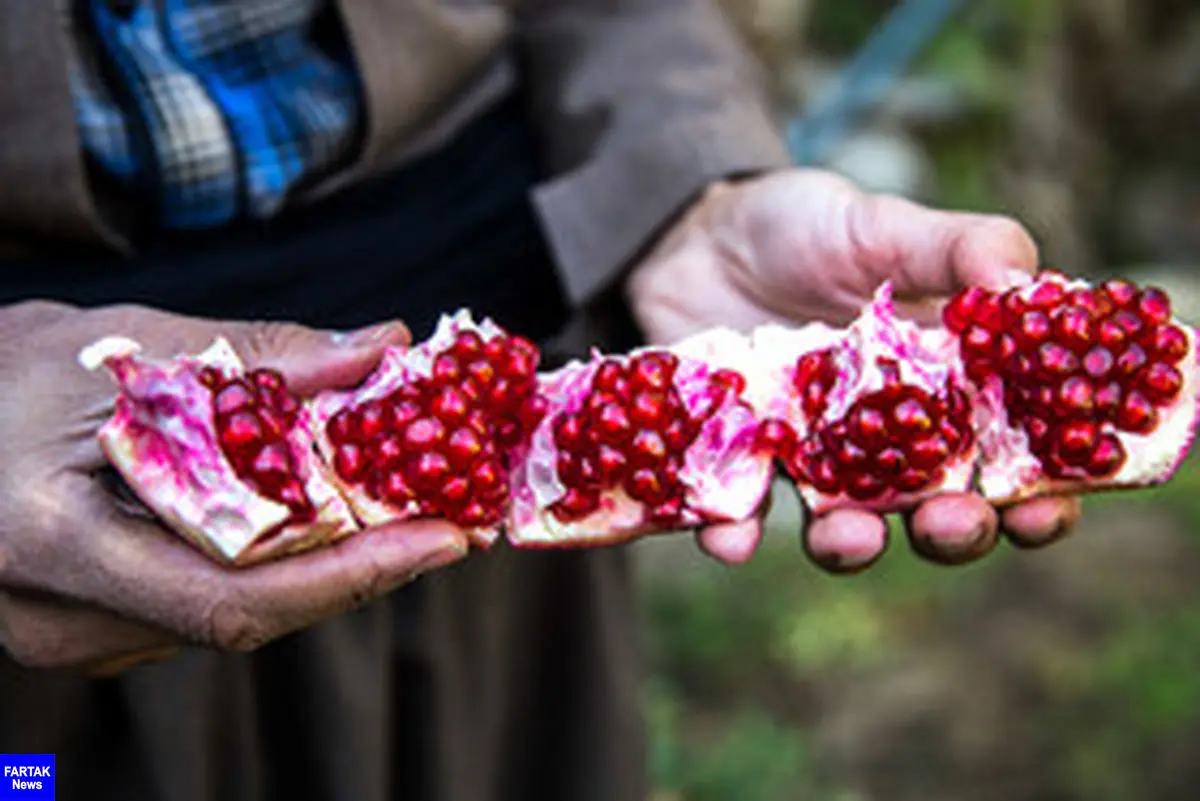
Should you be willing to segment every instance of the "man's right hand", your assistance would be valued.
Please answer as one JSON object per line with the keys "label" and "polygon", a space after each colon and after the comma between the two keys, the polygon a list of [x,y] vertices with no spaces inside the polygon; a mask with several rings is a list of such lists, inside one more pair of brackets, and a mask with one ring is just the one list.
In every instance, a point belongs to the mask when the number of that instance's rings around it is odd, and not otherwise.
{"label": "man's right hand", "polygon": [[331,546],[248,568],[231,569],[218,564],[157,523],[122,506],[100,478],[107,464],[94,435],[111,411],[115,388],[107,376],[85,372],[75,359],[82,346],[110,334],[131,336],[160,358],[203,349],[218,335],[225,336],[249,365],[276,367],[300,395],[356,384],[375,366],[386,346],[408,342],[409,332],[398,322],[343,336],[280,323],[223,323],[182,317],[134,306],[84,310],[57,304],[33,302],[0,309],[0,478],[0,644],[19,664],[44,668],[80,668],[93,673],[109,673],[190,643],[241,652],[365,603],[426,572],[455,562],[468,552],[465,532],[441,522],[419,521],[367,529]]}

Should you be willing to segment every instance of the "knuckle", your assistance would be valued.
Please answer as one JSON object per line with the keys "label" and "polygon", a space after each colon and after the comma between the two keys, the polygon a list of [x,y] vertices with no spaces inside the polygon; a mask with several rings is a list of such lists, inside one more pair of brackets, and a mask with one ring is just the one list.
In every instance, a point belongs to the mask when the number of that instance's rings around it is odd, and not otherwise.
{"label": "knuckle", "polygon": [[235,598],[225,594],[211,605],[206,616],[204,639],[208,644],[225,651],[245,653],[255,650],[268,642],[271,634],[258,618],[252,614]]}
{"label": "knuckle", "polygon": [[269,321],[254,321],[246,323],[242,356],[249,362],[258,363],[269,360],[290,349],[309,335],[309,330],[302,326],[294,323]]}

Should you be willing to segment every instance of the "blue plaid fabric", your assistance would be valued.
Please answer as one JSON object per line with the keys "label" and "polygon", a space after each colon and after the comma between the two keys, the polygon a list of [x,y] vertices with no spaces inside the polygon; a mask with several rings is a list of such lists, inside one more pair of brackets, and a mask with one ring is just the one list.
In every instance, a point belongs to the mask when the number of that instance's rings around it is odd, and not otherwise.
{"label": "blue plaid fabric", "polygon": [[342,162],[354,148],[360,128],[361,89],[348,52],[336,58],[312,41],[313,24],[329,0],[81,0],[71,3],[68,22],[73,46],[70,67],[76,114],[84,148],[100,169],[154,201],[163,227],[181,229],[219,226],[239,218],[264,219],[278,213],[295,189]]}

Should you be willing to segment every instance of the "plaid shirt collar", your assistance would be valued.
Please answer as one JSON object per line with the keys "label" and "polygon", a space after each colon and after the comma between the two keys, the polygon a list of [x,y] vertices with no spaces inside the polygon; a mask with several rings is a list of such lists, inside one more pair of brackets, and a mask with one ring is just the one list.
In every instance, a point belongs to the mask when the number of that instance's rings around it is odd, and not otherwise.
{"label": "plaid shirt collar", "polygon": [[240,218],[263,219],[277,214],[298,187],[319,177],[351,156],[361,133],[362,93],[347,51],[332,56],[311,39],[319,15],[332,12],[322,0],[130,0],[123,5],[104,0],[82,0],[71,5],[71,75],[76,114],[84,149],[96,166],[154,201],[163,228],[201,228],[218,226]]}

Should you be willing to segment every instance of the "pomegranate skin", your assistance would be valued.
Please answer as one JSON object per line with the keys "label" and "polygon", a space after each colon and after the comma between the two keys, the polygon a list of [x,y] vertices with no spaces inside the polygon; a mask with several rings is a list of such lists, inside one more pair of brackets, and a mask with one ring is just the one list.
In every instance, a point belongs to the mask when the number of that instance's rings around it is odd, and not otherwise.
{"label": "pomegranate skin", "polygon": [[[316,447],[323,460],[335,465],[338,449],[330,437],[330,423],[340,411],[358,409],[370,402],[387,402],[398,390],[439,380],[449,380],[449,369],[443,357],[455,344],[460,335],[474,336],[480,345],[509,339],[509,333],[487,318],[476,322],[468,310],[463,309],[441,317],[431,337],[409,347],[393,347],[386,350],[380,364],[360,386],[348,391],[319,393],[311,402]],[[462,464],[444,463],[436,446],[458,444],[469,450],[477,447],[493,447],[499,451],[489,464],[506,490],[508,456],[490,434],[478,432],[478,442],[464,442],[468,437],[446,425],[441,429],[428,421],[412,428],[410,439],[398,443],[397,453],[400,459],[421,458],[426,469],[444,474],[442,488],[468,502],[473,498],[470,478],[479,479],[479,473]],[[423,505],[415,490],[407,493],[369,492],[365,484],[343,480],[335,469],[331,474],[362,525],[375,525],[419,517],[443,517],[438,511]],[[487,548],[495,543],[502,533],[504,513],[499,511],[493,520],[476,525],[464,525],[475,547]],[[465,413],[464,399],[452,393],[449,399],[444,395],[438,402],[443,413]]]}
{"label": "pomegranate skin", "polygon": [[[665,348],[641,348],[624,355],[593,353],[588,361],[577,360],[539,378],[540,390],[548,402],[548,412],[515,464],[512,479],[512,504],[507,525],[508,541],[517,548],[536,549],[604,546],[644,536],[683,530],[704,524],[748,519],[761,508],[769,492],[773,471],[770,455],[756,448],[757,418],[737,386],[726,390],[725,377],[746,387],[745,368],[752,367],[748,338],[731,331],[717,328]],[[676,364],[666,387],[679,400],[667,429],[689,420],[695,435],[685,443],[664,435],[665,448],[671,449],[663,461],[677,465],[674,493],[666,500],[638,500],[630,494],[653,493],[656,467],[638,470],[639,443],[658,443],[653,435],[638,427],[647,413],[636,389],[626,391],[632,433],[617,450],[603,445],[609,455],[622,448],[631,461],[619,478],[593,488],[593,502],[571,508],[571,487],[560,472],[564,420],[585,410],[605,379],[599,374],[617,364],[626,376],[637,376],[641,358],[657,359],[664,353]],[[605,432],[594,435],[602,438],[624,425],[622,416],[607,406],[590,419]],[[651,509],[670,513],[658,517]]]}
{"label": "pomegranate skin", "polygon": [[218,561],[238,567],[274,559],[339,540],[359,529],[351,511],[332,483],[324,465],[313,456],[309,419],[303,406],[285,441],[314,510],[311,521],[297,522],[288,507],[256,492],[237,475],[218,443],[211,393],[201,380],[201,371],[208,367],[230,376],[244,375],[246,368],[230,344],[221,337],[200,354],[155,361],[142,355],[139,343],[116,335],[95,342],[80,352],[79,361],[88,370],[108,369],[119,386],[114,413],[101,427],[96,435],[102,451],[139,499],[176,533]]}
{"label": "pomegranate skin", "polygon": [[[1196,330],[1169,315],[1169,301],[1158,290],[1119,280],[1096,285],[1047,270],[1032,284],[1010,294],[1009,306],[1049,299],[1043,311],[1056,323],[1050,327],[1056,342],[1072,345],[1072,336],[1081,340],[1076,352],[1083,352],[1071,381],[1085,378],[1098,388],[1092,395],[1092,410],[1064,412],[1052,406],[1048,413],[1041,399],[1033,401],[1035,411],[1053,427],[1066,425],[1060,418],[1070,414],[1073,424],[1106,439],[1115,469],[1103,475],[1055,475],[1034,446],[1038,431],[1021,422],[1025,417],[1012,406],[1011,373],[981,370],[973,382],[972,399],[980,442],[979,492],[1001,508],[1033,497],[1134,489],[1158,485],[1170,480],[1189,451],[1197,426],[1200,388]],[[1170,349],[1171,375],[1179,377],[1176,396],[1143,406],[1152,417],[1147,430],[1132,431],[1117,424],[1121,417],[1099,411],[1106,387],[1120,383],[1120,391],[1110,395],[1127,399],[1139,380],[1163,368],[1150,340],[1152,330],[1170,328],[1176,337]],[[956,311],[969,325],[980,314]],[[1097,350],[1117,355],[1097,360]]]}
{"label": "pomegranate skin", "polygon": [[[820,514],[839,508],[867,509],[883,513],[907,509],[938,493],[970,490],[974,479],[977,453],[965,377],[956,357],[956,340],[942,328],[923,328],[896,315],[889,283],[884,283],[850,327],[839,329],[817,322],[796,329],[770,324],[752,332],[752,348],[758,379],[749,394],[761,419],[784,424],[794,432],[796,445],[777,455],[783,472],[794,482],[809,514]],[[815,393],[809,391],[814,382],[820,387]]]}

